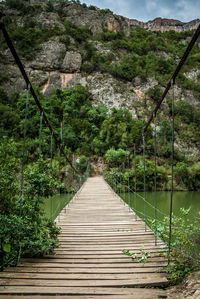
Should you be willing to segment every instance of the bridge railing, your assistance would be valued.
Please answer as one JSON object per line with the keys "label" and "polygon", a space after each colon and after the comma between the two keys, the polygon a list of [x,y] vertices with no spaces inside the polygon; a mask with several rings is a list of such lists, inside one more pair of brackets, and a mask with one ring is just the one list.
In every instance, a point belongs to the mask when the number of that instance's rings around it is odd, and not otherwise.
{"label": "bridge railing", "polygon": [[[104,173],[104,178],[123,203],[128,205],[130,213],[134,212],[135,221],[142,219],[145,223],[144,230],[147,231],[150,229],[154,232],[155,246],[159,245],[159,239],[162,239],[165,243],[167,248],[169,241],[169,236],[170,218],[168,214],[161,210],[156,206],[150,203],[147,198],[144,198],[143,193],[133,189],[128,185],[124,184],[121,178],[123,174],[123,172],[118,176],[109,176],[109,173]],[[187,267],[189,263],[191,268],[200,268],[200,246],[199,242],[200,230],[200,216],[195,215],[188,209],[180,209],[180,216],[173,215],[171,226],[172,235],[171,246],[171,251],[165,252],[168,259],[173,261],[178,267],[179,265]],[[158,216],[154,217],[151,214]]]}

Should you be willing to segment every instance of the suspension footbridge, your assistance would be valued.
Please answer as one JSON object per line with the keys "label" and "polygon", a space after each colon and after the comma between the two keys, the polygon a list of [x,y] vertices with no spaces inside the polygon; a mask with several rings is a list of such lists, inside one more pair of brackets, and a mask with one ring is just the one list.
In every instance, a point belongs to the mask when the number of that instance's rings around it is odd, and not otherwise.
{"label": "suspension footbridge", "polygon": [[[167,260],[164,255],[167,248],[163,241],[157,239],[157,245],[155,245],[154,234],[149,228],[145,228],[145,223],[139,218],[135,216],[134,212],[129,210],[129,208],[101,177],[94,177],[88,179],[74,198],[61,212],[57,219],[57,224],[62,230],[59,238],[61,246],[56,251],[56,256],[48,256],[41,258],[23,258],[17,268],[8,268],[3,272],[0,273],[0,297],[5,298],[12,298],[9,296],[18,296],[23,294],[23,298],[36,298],[40,295],[46,298],[51,298],[51,296],[68,296],[65,298],[87,298],[83,296],[91,296],[89,298],[122,298],[159,298],[165,295],[165,291],[157,289],[147,289],[143,287],[166,286],[168,282],[166,274],[162,268],[167,265]],[[141,247],[151,255],[145,264],[141,263],[134,259],[123,254],[122,250],[129,250],[141,256]]]}
{"label": "suspension footbridge", "polygon": [[[142,131],[128,155],[119,167],[120,173],[120,182],[114,181],[122,187],[121,171],[128,161],[128,166],[133,155],[136,162],[136,152],[142,140],[144,163],[144,195],[146,191],[145,160],[145,134],[152,121],[156,119],[156,115],[169,90],[173,88],[172,111],[172,167],[170,213],[169,232],[169,241],[168,246],[156,236],[156,232],[151,231],[141,219],[132,210],[111,188],[102,177],[96,177],[90,178],[86,181],[70,203],[63,209],[57,218],[57,225],[62,229],[59,237],[61,246],[56,251],[56,256],[46,256],[42,258],[20,258],[20,249],[18,258],[20,262],[17,267],[4,269],[4,272],[0,272],[0,298],[36,298],[40,297],[45,298],[93,298],[135,298],[140,299],[167,298],[165,291],[161,289],[156,289],[151,287],[163,287],[168,284],[167,275],[162,268],[169,263],[164,253],[171,254],[171,239],[173,190],[174,132],[174,90],[175,80],[200,34],[200,25],[194,35],[163,93]],[[62,138],[62,132],[60,138],[56,135],[43,108],[9,37],[4,24],[0,22],[0,29],[27,85],[27,105],[30,91],[40,112],[40,139],[41,141],[42,119],[51,133],[51,146],[53,138],[59,152],[59,156],[63,155],[75,173],[79,174],[66,154]],[[26,109],[22,162],[20,208],[22,204],[22,200],[24,185],[24,179],[23,175],[26,140],[27,108]],[[157,174],[156,149],[156,126],[154,122],[154,147],[155,169],[154,190],[156,195],[156,178]],[[155,222],[157,215],[157,208],[155,199]],[[135,177],[135,188],[134,192],[136,195],[136,174]],[[130,192],[129,178],[128,176],[128,189]],[[146,204],[144,214],[146,222]],[[116,173],[109,176],[115,177]],[[146,200],[144,196],[145,205]]]}

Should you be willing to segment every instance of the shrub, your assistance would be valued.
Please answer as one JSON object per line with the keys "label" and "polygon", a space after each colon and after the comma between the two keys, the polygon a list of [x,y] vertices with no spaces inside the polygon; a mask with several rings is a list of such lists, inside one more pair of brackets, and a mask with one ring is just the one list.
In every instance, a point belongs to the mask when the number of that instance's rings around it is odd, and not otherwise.
{"label": "shrub", "polygon": [[20,10],[24,8],[24,4],[22,0],[6,0],[6,4],[9,8],[14,9]]}
{"label": "shrub", "polygon": [[[192,223],[189,219],[188,214],[190,213],[190,209],[186,210],[182,208],[180,210],[181,214],[179,217],[174,215],[172,219],[172,230],[171,253],[171,259],[173,259],[173,263],[168,267],[168,270],[171,275],[170,279],[171,283],[175,284],[181,281],[183,277],[191,271],[195,269],[199,268],[200,264],[200,243],[199,245],[200,233],[199,218],[193,218]],[[169,239],[169,217],[165,217],[162,223],[158,221],[157,226],[157,233],[168,245]],[[155,230],[155,225],[153,221],[153,227]]]}
{"label": "shrub", "polygon": [[87,40],[87,38],[91,36],[91,30],[85,27],[79,27],[73,24],[69,21],[65,21],[64,23],[67,34],[68,34],[72,37],[78,42],[81,43],[83,41]]}
{"label": "shrub", "polygon": [[128,151],[126,151],[122,149],[114,150],[115,149],[110,149],[106,152],[105,157],[106,163],[111,167],[116,167],[120,165],[128,154]]}
{"label": "shrub", "polygon": [[179,162],[176,164],[175,171],[175,178],[177,183],[181,185],[186,186],[187,184],[189,173],[189,168],[187,164],[183,162]]}
{"label": "shrub", "polygon": [[54,223],[44,218],[41,206],[43,202],[43,197],[52,195],[58,186],[58,182],[53,178],[47,160],[46,162],[42,159],[27,168],[24,175],[25,183],[23,193],[20,187],[18,175],[20,171],[19,164],[17,144],[11,140],[7,141],[5,137],[0,146],[0,165],[1,169],[0,184],[0,244],[1,242],[0,251],[1,260],[0,263],[0,269],[3,270],[6,266],[16,264],[20,251],[22,256],[26,255],[31,256],[50,254],[54,253],[54,248],[58,246],[57,236],[59,232]]}
{"label": "shrub", "polygon": [[152,98],[155,103],[159,103],[158,102],[161,98],[162,94],[162,90],[158,85],[152,88],[149,88],[147,92],[147,95],[151,98]]}
{"label": "shrub", "polygon": [[85,156],[81,156],[83,157],[80,157],[79,162],[78,160],[75,164],[75,167],[83,174],[84,174],[88,166],[89,160],[89,158]]}

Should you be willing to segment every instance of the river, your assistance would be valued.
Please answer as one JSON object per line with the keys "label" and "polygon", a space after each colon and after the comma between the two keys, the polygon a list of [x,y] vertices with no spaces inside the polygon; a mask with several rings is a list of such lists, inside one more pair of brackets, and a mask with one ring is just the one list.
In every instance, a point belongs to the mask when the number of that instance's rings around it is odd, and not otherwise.
{"label": "river", "polygon": [[[174,215],[180,215],[180,208],[184,208],[186,209],[191,208],[191,211],[188,217],[192,220],[200,213],[200,192],[181,192],[175,191],[173,197],[173,211]],[[60,195],[56,195],[51,198],[44,199],[44,211],[46,217],[51,217],[52,214],[52,219],[55,219],[58,214],[71,199],[75,194],[62,194]],[[162,214],[169,215],[170,201],[171,192],[162,191],[156,192],[157,198],[157,218],[162,221],[165,215]],[[155,207],[155,197],[154,192],[146,192],[146,200],[149,204],[146,203],[146,215],[149,217],[154,218],[155,212],[154,205]],[[136,198],[136,207],[138,215],[142,218],[142,214],[145,210],[145,206],[143,198],[143,193],[139,192]],[[134,209],[135,205],[135,200],[134,193],[130,193],[130,196],[126,193],[122,193],[121,196],[128,204],[129,198],[130,198],[131,205]]]}
{"label": "river", "polygon": [[[175,191],[173,194],[173,214],[179,216],[181,208],[188,209],[190,208],[190,212],[188,216],[191,221],[199,215],[200,211],[200,192],[193,191],[189,192],[185,192]],[[163,220],[164,216],[169,214],[170,208],[170,204],[171,192],[164,191],[160,191],[156,193],[157,203],[157,217],[159,220]],[[146,203],[146,215],[149,217],[154,218],[155,214],[155,208],[154,210],[155,202],[155,196],[154,192],[146,192],[146,201],[149,203]],[[136,198],[136,209],[139,216],[143,217],[142,213],[145,214],[145,204],[143,199],[144,195],[143,192],[139,192]],[[121,196],[128,204],[130,195],[131,206],[135,209],[135,197],[133,192],[129,195],[126,193],[122,193]]]}

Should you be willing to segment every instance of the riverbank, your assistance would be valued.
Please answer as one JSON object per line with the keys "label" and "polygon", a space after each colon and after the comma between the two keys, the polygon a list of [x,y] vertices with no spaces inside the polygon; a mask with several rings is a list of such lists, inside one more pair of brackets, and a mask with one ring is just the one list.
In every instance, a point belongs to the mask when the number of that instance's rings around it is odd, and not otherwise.
{"label": "riverbank", "polygon": [[178,285],[171,287],[168,289],[167,290],[167,299],[199,299],[200,297],[200,271],[196,271],[192,273],[187,277]]}

